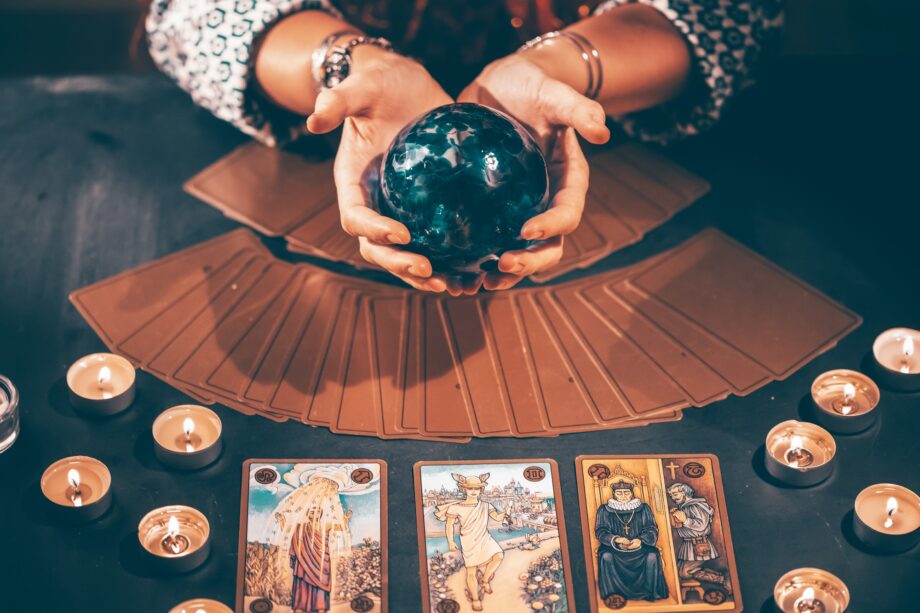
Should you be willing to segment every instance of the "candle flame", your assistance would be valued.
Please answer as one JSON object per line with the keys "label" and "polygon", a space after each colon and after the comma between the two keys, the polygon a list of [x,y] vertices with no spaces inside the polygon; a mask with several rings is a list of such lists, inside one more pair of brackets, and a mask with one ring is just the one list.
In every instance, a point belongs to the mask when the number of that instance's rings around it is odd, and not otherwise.
{"label": "candle flame", "polygon": [[847,383],[844,385],[843,392],[844,400],[847,401],[852,400],[856,394],[856,390],[855,386],[851,383]]}
{"label": "candle flame", "polygon": [[811,587],[807,587],[803,592],[802,599],[806,601],[813,601],[815,598],[815,590]]}
{"label": "candle flame", "polygon": [[175,516],[171,516],[167,523],[167,536],[174,537],[178,535],[180,530],[178,520]]}
{"label": "candle flame", "polygon": [[193,419],[189,417],[186,417],[183,422],[183,431],[187,439],[190,438],[195,429],[195,423]]}
{"label": "candle flame", "polygon": [[897,512],[899,507],[898,502],[895,497],[888,497],[886,504],[886,511],[887,517],[884,523],[884,528],[891,528],[894,522],[893,519],[893,515]]}
{"label": "candle flame", "polygon": [[78,489],[80,485],[80,474],[78,470],[74,469],[70,469],[67,474],[67,478],[68,482],[73,489]]}
{"label": "candle flame", "polygon": [[102,366],[98,373],[97,381],[100,389],[111,381],[111,369],[107,366]]}
{"label": "candle flame", "polygon": [[913,355],[915,347],[914,346],[914,341],[912,336],[908,336],[903,340],[902,351],[905,358],[909,358]]}
{"label": "candle flame", "polygon": [[791,436],[790,446],[792,450],[797,450],[802,449],[803,445],[803,441],[802,437],[797,435]]}

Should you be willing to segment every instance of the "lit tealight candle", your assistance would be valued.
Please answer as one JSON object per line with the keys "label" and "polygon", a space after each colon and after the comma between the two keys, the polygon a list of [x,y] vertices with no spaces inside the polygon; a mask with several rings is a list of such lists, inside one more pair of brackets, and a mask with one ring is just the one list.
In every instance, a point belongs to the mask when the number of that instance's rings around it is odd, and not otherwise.
{"label": "lit tealight candle", "polygon": [[233,613],[232,609],[222,603],[215,600],[199,598],[195,598],[178,604],[169,611],[169,613]]}
{"label": "lit tealight candle", "polygon": [[88,415],[101,416],[116,414],[128,408],[134,400],[136,372],[132,364],[122,356],[106,353],[98,353],[85,356],[71,365],[66,376],[71,404],[77,410]]}
{"label": "lit tealight candle", "polygon": [[222,425],[218,415],[208,408],[196,405],[179,405],[168,409],[159,415],[154,422],[152,428],[156,456],[162,462],[174,468],[185,470],[192,470],[204,467],[216,461],[222,450]]}
{"label": "lit tealight candle", "polygon": [[850,596],[847,586],[837,577],[826,571],[814,568],[800,568],[787,573],[778,580],[774,589],[774,601],[778,609],[784,613],[843,613],[849,604]]}
{"label": "lit tealight candle", "polygon": [[19,401],[17,389],[9,379],[0,374],[0,454],[12,446],[19,436],[20,429],[19,408]]}
{"label": "lit tealight candle", "polygon": [[210,552],[210,528],[206,517],[200,512],[190,507],[179,505],[170,505],[153,510],[141,519],[138,528],[138,539],[150,563],[156,570],[164,572],[187,572],[196,568],[205,562]]}
{"label": "lit tealight candle", "polygon": [[873,352],[880,380],[887,386],[898,391],[920,391],[920,331],[907,328],[895,328],[884,331],[878,336],[873,344]]}
{"label": "lit tealight candle", "polygon": [[839,369],[826,372],[818,376],[812,384],[811,393],[815,408],[815,420],[834,433],[853,433],[863,431],[872,425],[878,417],[875,410],[879,403],[880,393],[878,386],[868,377],[858,372],[845,369]]}
{"label": "lit tealight candle", "polygon": [[908,550],[920,543],[920,496],[905,487],[892,484],[876,484],[864,489],[856,498],[854,506],[854,532],[859,539],[872,549],[884,552],[899,552]]}
{"label": "lit tealight candle", "polygon": [[828,478],[832,472],[835,461],[836,444],[830,433],[817,425],[793,420],[789,420],[776,425],[767,435],[765,445],[765,467],[770,475],[786,484],[801,487],[812,486]]}
{"label": "lit tealight candle", "polygon": [[76,522],[91,521],[105,513],[111,505],[111,475],[107,467],[99,460],[85,456],[74,456],[61,459],[49,466],[45,471],[40,482],[41,491],[59,517],[64,520]]}

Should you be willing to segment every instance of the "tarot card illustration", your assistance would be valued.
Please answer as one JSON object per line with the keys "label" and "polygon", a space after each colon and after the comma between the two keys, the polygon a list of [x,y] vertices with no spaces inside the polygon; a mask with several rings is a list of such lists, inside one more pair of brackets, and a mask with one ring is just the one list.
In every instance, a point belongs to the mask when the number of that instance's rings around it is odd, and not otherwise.
{"label": "tarot card illustration", "polygon": [[718,462],[715,456],[675,456],[579,456],[576,464],[587,567],[589,571],[589,590],[592,613],[621,609],[653,613],[664,612],[741,611],[742,606]]}
{"label": "tarot card illustration", "polygon": [[384,612],[387,607],[386,464],[379,460],[249,460],[244,465],[237,610],[252,613]]}
{"label": "tarot card illustration", "polygon": [[423,605],[426,612],[457,613],[475,611],[509,613],[540,610],[550,613],[567,613],[574,610],[557,468],[554,461],[543,459],[473,462],[421,462],[416,465],[416,489]]}

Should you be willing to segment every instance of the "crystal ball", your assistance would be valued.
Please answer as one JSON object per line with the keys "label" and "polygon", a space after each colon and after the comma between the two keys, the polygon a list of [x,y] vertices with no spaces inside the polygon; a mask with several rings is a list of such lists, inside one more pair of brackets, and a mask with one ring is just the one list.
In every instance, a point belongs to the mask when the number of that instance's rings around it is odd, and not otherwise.
{"label": "crystal ball", "polygon": [[548,180],[545,160],[539,146],[521,124],[505,114],[479,104],[455,103],[433,109],[406,126],[396,137],[383,158],[380,176],[381,194],[378,204],[381,213],[406,224],[412,240],[405,248],[428,257],[437,272],[479,272],[504,251],[524,248],[532,242],[520,238],[521,227],[528,220],[548,207]]}

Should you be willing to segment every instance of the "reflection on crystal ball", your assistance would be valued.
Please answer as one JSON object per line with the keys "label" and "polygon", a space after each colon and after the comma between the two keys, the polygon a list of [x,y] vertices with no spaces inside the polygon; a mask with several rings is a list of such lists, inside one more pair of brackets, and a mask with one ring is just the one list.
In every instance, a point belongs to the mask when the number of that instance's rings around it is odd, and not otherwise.
{"label": "reflection on crystal ball", "polygon": [[436,108],[412,122],[397,135],[382,161],[380,212],[407,225],[412,237],[406,248],[427,256],[436,271],[458,272],[478,271],[484,262],[495,259],[504,251],[526,247],[531,242],[520,239],[520,231],[526,221],[546,209],[548,185],[546,164],[539,147],[523,126],[507,115],[477,104],[459,103]]}

